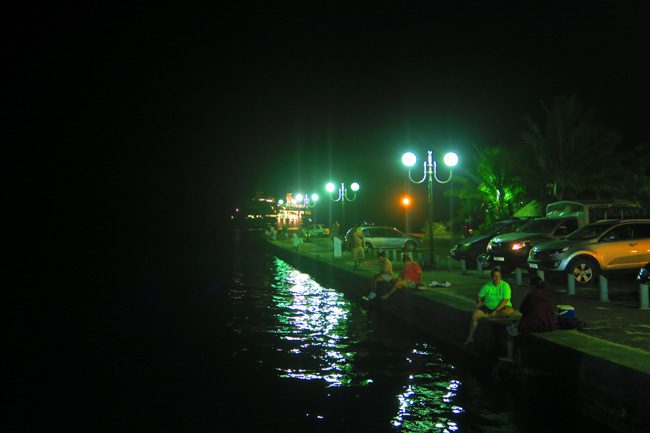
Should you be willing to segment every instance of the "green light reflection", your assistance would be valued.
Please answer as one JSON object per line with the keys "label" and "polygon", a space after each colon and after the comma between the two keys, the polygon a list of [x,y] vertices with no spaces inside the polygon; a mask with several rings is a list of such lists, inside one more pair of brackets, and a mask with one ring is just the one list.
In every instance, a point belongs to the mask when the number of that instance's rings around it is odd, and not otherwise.
{"label": "green light reflection", "polygon": [[272,299],[277,308],[275,316],[281,326],[273,331],[291,346],[286,352],[296,356],[291,361],[299,367],[293,368],[277,368],[280,377],[307,380],[323,380],[331,386],[364,385],[370,383],[361,373],[354,372],[351,364],[356,354],[350,350],[350,340],[347,322],[350,309],[350,304],[341,293],[321,286],[308,275],[297,270],[281,259],[275,258],[275,276],[272,286],[275,290]]}
{"label": "green light reflection", "polygon": [[452,367],[448,364],[441,362],[431,363],[426,361],[435,355],[429,351],[426,344],[422,344],[406,357],[407,364],[426,365],[425,372],[409,376],[409,383],[403,388],[403,392],[397,395],[398,404],[398,412],[392,421],[392,425],[400,431],[409,432],[422,432],[427,431],[454,432],[460,429],[455,419],[465,411],[452,403],[461,384],[458,380],[448,380],[452,375]]}

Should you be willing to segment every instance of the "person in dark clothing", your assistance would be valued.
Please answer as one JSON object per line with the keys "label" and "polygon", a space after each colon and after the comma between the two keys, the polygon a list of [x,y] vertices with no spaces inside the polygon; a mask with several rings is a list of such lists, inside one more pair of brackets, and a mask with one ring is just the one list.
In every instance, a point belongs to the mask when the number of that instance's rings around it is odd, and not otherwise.
{"label": "person in dark clothing", "polygon": [[507,357],[498,358],[503,361],[514,362],[514,337],[533,332],[549,332],[555,330],[557,321],[555,310],[555,302],[553,294],[546,289],[546,283],[538,276],[534,276],[531,282],[531,290],[524,298],[520,306],[520,311],[523,317],[518,321],[513,321],[506,329],[508,334],[506,343],[507,349]]}

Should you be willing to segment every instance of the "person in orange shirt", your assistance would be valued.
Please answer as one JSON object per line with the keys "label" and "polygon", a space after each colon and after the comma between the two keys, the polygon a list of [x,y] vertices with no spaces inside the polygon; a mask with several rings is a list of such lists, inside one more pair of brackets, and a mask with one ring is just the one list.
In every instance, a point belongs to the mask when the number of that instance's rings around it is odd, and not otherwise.
{"label": "person in orange shirt", "polygon": [[410,288],[416,288],[421,282],[422,271],[421,266],[408,255],[404,253],[402,260],[404,267],[399,278],[395,282],[391,290],[380,298],[384,300],[388,299],[393,293],[399,289]]}

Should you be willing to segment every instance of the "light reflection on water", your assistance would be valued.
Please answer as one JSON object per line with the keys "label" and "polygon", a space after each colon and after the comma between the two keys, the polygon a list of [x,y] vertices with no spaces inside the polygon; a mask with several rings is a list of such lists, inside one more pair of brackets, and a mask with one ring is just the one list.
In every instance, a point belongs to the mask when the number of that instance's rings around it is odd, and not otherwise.
{"label": "light reflection on water", "polygon": [[[347,320],[352,306],[342,294],[320,285],[308,275],[297,270],[277,257],[274,262],[273,302],[276,307],[275,316],[280,325],[273,331],[292,347],[286,351],[296,357],[293,361],[304,366],[295,368],[277,367],[280,377],[303,380],[324,380],[330,387],[353,386],[372,386],[374,381],[372,376],[390,373],[384,370],[373,372],[364,371],[354,366],[356,354],[354,347],[359,342],[351,338]],[[454,404],[454,398],[461,384],[459,380],[449,378],[454,376],[453,366],[443,361],[427,343],[417,343],[404,359],[403,375],[407,381],[395,397],[398,404],[397,413],[390,422],[395,431],[414,432],[432,431],[453,432],[458,430],[457,417],[464,412],[463,408]]]}
{"label": "light reflection on water", "polygon": [[276,259],[274,264],[275,268],[275,277],[272,286],[275,290],[272,300],[276,307],[276,318],[281,325],[273,331],[292,346],[287,352],[297,355],[300,367],[294,368],[278,368],[281,377],[308,380],[324,380],[331,386],[338,386],[365,383],[365,374],[353,371],[354,351],[350,350],[350,340],[347,322],[350,309],[350,304],[341,293],[320,285],[307,274],[300,272],[280,259]]}
{"label": "light reflection on water", "polygon": [[[452,403],[461,384],[460,380],[448,379],[453,376],[453,366],[442,362],[430,350],[426,343],[420,343],[406,359],[408,363],[423,367],[416,367],[418,373],[409,375],[409,383],[403,387],[403,392],[397,396],[399,403],[398,414],[393,418],[392,423],[399,431],[412,432],[434,431],[453,432],[459,429],[456,419],[458,415],[464,412],[463,408]],[[437,359],[435,363],[429,362],[432,358]]]}

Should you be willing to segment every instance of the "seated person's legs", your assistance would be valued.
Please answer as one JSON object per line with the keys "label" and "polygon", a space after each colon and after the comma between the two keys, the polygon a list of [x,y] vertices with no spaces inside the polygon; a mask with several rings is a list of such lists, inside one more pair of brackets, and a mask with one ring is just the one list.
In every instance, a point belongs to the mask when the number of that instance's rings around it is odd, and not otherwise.
{"label": "seated person's legs", "polygon": [[399,289],[403,289],[409,287],[410,284],[415,284],[409,280],[400,278],[398,279],[397,279],[393,285],[392,289],[386,294],[381,297],[382,300],[385,300],[389,298],[393,293]]}
{"label": "seated person's legs", "polygon": [[487,307],[481,306],[475,310],[472,314],[470,325],[469,333],[465,344],[469,344],[469,343],[473,342],[473,337],[477,327],[478,321],[483,318],[488,316],[491,312]]}

